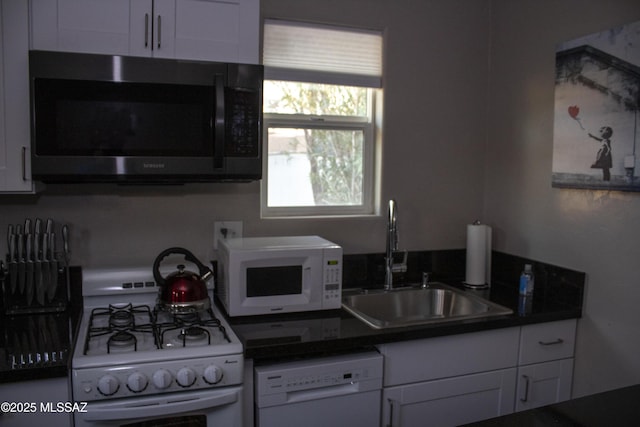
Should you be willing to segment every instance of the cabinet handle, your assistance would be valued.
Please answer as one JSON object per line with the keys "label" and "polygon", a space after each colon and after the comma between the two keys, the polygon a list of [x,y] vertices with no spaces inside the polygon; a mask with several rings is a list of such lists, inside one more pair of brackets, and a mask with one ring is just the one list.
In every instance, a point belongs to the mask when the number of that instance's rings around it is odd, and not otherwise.
{"label": "cabinet handle", "polygon": [[22,149],[22,178],[25,182],[29,180],[30,170],[28,167],[30,164],[30,159],[27,159],[27,157],[30,153],[28,148],[23,146]]}
{"label": "cabinet handle", "polygon": [[522,375],[525,381],[525,393],[523,398],[520,398],[520,401],[523,402],[527,402],[528,400],[529,389],[530,383],[530,379],[528,375]]}
{"label": "cabinet handle", "polygon": [[147,13],[145,13],[145,29],[144,27],[145,36],[144,47],[146,48],[148,47],[149,37],[149,14]]}
{"label": "cabinet handle", "polygon": [[157,48],[160,49],[161,47],[161,17],[162,16],[158,15],[157,20]]}
{"label": "cabinet handle", "polygon": [[394,402],[392,399],[388,399],[389,407],[389,421],[387,425],[384,427],[393,427],[394,413]]}
{"label": "cabinet handle", "polygon": [[539,341],[538,343],[543,346],[547,346],[554,345],[562,344],[564,342],[563,339],[559,338],[553,341]]}

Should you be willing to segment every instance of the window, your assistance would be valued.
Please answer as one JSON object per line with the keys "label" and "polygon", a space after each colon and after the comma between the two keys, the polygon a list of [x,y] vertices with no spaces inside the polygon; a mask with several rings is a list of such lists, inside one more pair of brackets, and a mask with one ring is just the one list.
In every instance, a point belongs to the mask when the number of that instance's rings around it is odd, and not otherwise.
{"label": "window", "polygon": [[265,66],[264,111],[265,171],[262,182],[262,215],[266,217],[291,216],[344,215],[372,214],[374,209],[376,130],[376,101],[380,99],[382,39],[381,33],[269,20],[265,24],[263,62]]}

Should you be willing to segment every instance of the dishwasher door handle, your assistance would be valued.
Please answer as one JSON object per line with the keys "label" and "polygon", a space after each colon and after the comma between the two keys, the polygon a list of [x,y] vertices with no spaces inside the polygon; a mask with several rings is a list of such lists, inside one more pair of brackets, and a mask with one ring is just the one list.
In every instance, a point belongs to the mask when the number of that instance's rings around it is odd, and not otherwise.
{"label": "dishwasher door handle", "polygon": [[346,395],[360,392],[360,388],[359,383],[348,383],[345,384],[298,391],[288,392],[286,398],[286,403],[293,403],[326,398]]}

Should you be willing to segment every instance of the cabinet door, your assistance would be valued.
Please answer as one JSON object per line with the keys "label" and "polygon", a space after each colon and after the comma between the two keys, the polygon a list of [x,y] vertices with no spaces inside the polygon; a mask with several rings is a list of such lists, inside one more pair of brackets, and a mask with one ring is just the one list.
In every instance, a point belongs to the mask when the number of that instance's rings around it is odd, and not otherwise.
{"label": "cabinet door", "polygon": [[519,367],[518,374],[517,394],[515,404],[516,411],[526,410],[559,402],[570,399],[571,395],[572,376],[573,368],[573,358]]}
{"label": "cabinet door", "polygon": [[150,56],[166,58],[175,58],[175,18],[176,0],[131,0],[130,38],[130,55],[135,56]]}
{"label": "cabinet door", "polygon": [[123,55],[206,60],[224,62],[259,63],[259,0],[179,0],[31,0],[32,49]]}
{"label": "cabinet door", "polygon": [[383,404],[382,425],[386,427],[425,427],[430,426],[439,427],[454,426],[512,413],[515,392],[516,368],[507,369],[426,382],[386,388],[383,392]]}
{"label": "cabinet door", "polygon": [[29,102],[28,63],[29,36],[28,31],[28,3],[18,0],[1,0],[0,5],[0,192],[21,193],[30,193],[34,191],[30,168],[30,135]]}
{"label": "cabinet door", "polygon": [[[259,0],[231,0],[222,2],[209,0],[181,0],[175,3],[175,56],[184,59],[210,60],[222,62],[259,63]],[[161,24],[163,33],[165,24]],[[164,33],[161,39],[165,39]]]}
{"label": "cabinet door", "polygon": [[137,7],[145,7],[150,14],[152,0],[59,0],[55,1],[47,0],[31,0],[32,44],[33,49],[124,55],[130,55],[130,32],[134,30],[134,26],[139,26],[139,32],[144,32],[144,16],[140,18],[131,14],[132,8]]}

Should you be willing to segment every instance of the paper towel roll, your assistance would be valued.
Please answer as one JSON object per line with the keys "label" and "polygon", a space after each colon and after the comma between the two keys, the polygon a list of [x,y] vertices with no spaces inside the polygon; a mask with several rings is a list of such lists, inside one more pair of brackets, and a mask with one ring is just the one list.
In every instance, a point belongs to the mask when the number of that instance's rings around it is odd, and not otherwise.
{"label": "paper towel roll", "polygon": [[467,224],[466,272],[465,284],[474,287],[488,286],[490,284],[491,266],[491,227],[481,224]]}

